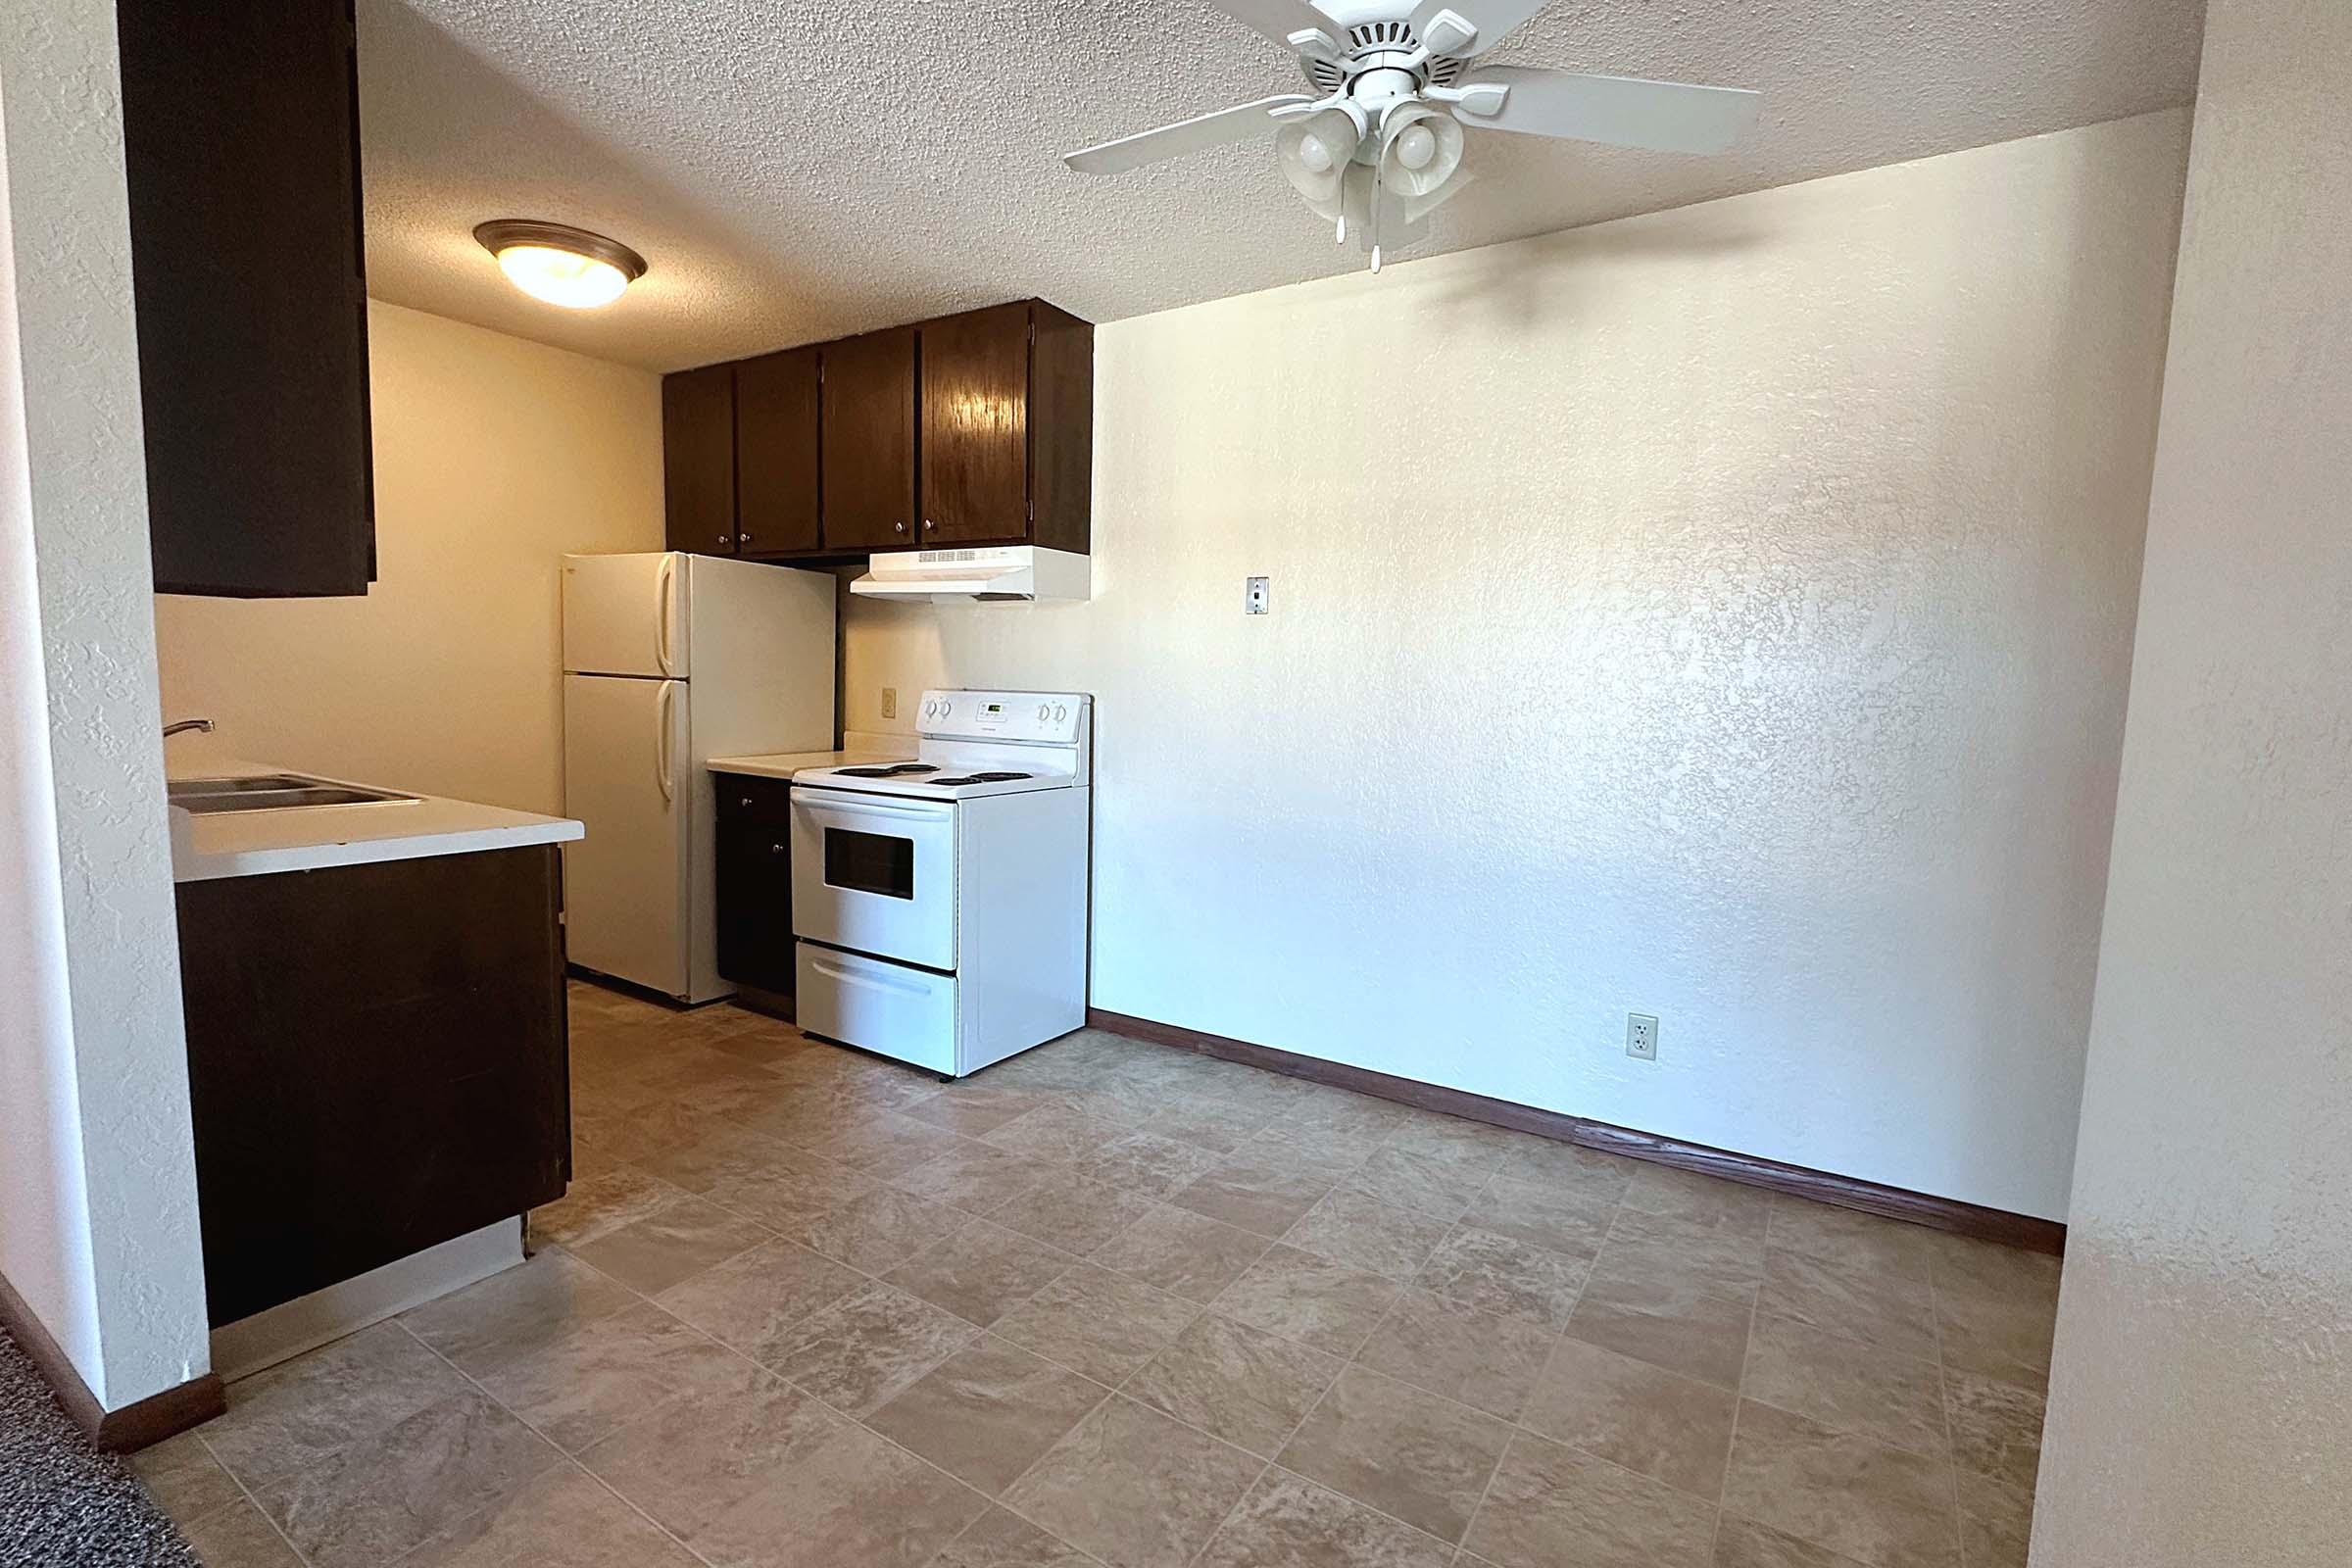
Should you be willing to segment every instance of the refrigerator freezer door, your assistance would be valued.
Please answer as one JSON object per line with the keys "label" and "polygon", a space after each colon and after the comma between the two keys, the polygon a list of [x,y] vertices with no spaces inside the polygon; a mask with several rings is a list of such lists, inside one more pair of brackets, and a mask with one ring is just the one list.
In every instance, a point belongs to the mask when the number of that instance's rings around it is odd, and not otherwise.
{"label": "refrigerator freezer door", "polygon": [[567,957],[583,967],[681,998],[689,991],[687,906],[694,785],[703,782],[688,762],[687,689],[683,681],[568,674],[564,677],[566,811],[586,825],[585,838],[564,847]]}
{"label": "refrigerator freezer door", "polygon": [[562,566],[564,671],[572,673],[683,679],[689,675],[689,560],[677,552],[598,556],[565,556]]}

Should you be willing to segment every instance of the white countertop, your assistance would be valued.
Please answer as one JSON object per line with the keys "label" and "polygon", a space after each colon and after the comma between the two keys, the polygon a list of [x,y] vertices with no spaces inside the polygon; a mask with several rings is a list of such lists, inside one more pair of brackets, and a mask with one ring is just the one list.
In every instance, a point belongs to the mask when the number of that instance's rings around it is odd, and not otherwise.
{"label": "white countertop", "polygon": [[[175,883],[498,850],[577,840],[585,835],[581,822],[432,796],[407,801],[198,814],[171,808],[173,874]],[[241,776],[283,772],[325,778],[307,769],[276,766],[192,750],[180,757],[167,757],[167,776],[173,779]],[[360,781],[331,779],[365,788],[384,788]]]}
{"label": "white countertop", "polygon": [[803,768],[864,765],[906,760],[916,755],[912,737],[856,734],[846,738],[850,749],[821,752],[768,754],[709,759],[706,764],[709,771],[787,779]]}

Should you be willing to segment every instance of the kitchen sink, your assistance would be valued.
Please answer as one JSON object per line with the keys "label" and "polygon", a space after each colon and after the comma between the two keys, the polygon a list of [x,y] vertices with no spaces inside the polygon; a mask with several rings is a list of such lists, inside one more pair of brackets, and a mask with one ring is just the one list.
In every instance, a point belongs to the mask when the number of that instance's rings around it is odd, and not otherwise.
{"label": "kitchen sink", "polygon": [[275,774],[169,780],[167,787],[170,802],[195,814],[372,804],[414,804],[419,797],[401,793],[368,789],[301,775]]}

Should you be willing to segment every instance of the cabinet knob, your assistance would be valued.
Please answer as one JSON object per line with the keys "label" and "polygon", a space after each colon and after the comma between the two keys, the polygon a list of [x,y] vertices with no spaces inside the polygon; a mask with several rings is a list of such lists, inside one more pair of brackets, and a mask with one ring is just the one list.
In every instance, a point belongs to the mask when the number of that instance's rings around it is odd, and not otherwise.
{"label": "cabinet knob", "polygon": [[935,521],[929,518],[925,518],[922,525],[925,530],[930,530],[935,529],[936,525]]}
{"label": "cabinet knob", "polygon": [[780,856],[787,854],[786,845],[779,843],[772,843],[769,847],[771,855]]}
{"label": "cabinet knob", "polygon": [[903,521],[894,521],[894,531],[902,534],[906,532],[906,524]]}
{"label": "cabinet knob", "polygon": [[739,807],[748,809],[753,806],[753,800],[749,797],[739,797]]}
{"label": "cabinet knob", "polygon": [[736,541],[739,545],[752,543],[753,536],[748,532],[741,532],[736,535]]}
{"label": "cabinet knob", "polygon": [[721,532],[716,539],[716,543],[723,548],[731,542],[731,535]]}

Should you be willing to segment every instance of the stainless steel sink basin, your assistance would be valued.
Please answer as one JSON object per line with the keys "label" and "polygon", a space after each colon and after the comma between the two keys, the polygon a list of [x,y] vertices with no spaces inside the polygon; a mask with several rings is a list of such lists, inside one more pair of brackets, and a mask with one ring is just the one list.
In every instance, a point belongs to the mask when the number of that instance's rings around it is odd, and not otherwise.
{"label": "stainless steel sink basin", "polygon": [[306,776],[281,773],[231,777],[179,779],[167,782],[169,801],[195,814],[369,804],[413,804],[419,798],[402,793],[368,789]]}

